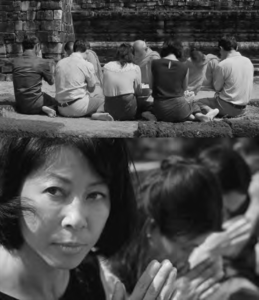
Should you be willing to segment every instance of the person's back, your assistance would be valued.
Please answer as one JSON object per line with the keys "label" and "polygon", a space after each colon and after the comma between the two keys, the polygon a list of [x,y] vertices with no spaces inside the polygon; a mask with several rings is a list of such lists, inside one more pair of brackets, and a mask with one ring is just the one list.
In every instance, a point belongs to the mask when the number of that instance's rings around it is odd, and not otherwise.
{"label": "person's back", "polygon": [[206,70],[204,79],[202,85],[201,90],[214,90],[213,81],[215,71],[220,61],[220,59],[216,56],[212,54],[208,54],[207,56],[206,54],[206,60],[208,61]]}
{"label": "person's back", "polygon": [[[220,73],[224,79],[224,84],[222,89],[219,93],[220,99],[231,102],[235,104],[246,105],[252,97],[253,83],[253,76],[254,70],[253,65],[250,60],[246,57],[242,56],[240,53],[235,51],[231,54],[225,59],[221,61],[216,69],[216,74]],[[216,78],[216,82],[221,79]]]}
{"label": "person's back", "polygon": [[134,86],[139,87],[138,91],[140,92],[141,75],[140,67],[132,63],[127,63],[124,67],[117,61],[113,61],[108,63],[104,67],[104,96],[110,97],[128,94],[135,93]]}
{"label": "person's back", "polygon": [[184,94],[184,80],[186,76],[188,68],[185,64],[179,61],[174,61],[164,58],[156,60],[155,59],[152,63],[153,89],[153,96],[155,100],[164,100],[172,98],[182,97]]}
{"label": "person's back", "polygon": [[[56,75],[55,79],[56,91],[56,100],[60,102],[66,102],[77,99],[84,98],[87,94],[87,86],[86,75],[93,81],[94,73],[94,69],[92,64],[86,61],[77,53],[72,53],[70,56],[59,61],[56,67]],[[95,82],[92,82],[93,86]]]}
{"label": "person's back", "polygon": [[49,60],[43,59],[37,56],[39,42],[37,38],[30,38],[30,39],[26,37],[23,44],[24,50],[23,56],[14,59],[13,68],[13,81],[15,98],[17,106],[17,110],[22,113],[29,114],[38,114],[42,112],[42,108],[44,105],[51,106],[55,104],[54,99],[50,96],[42,92],[42,78],[49,84],[53,86],[54,82],[53,70],[54,66],[53,62]]}

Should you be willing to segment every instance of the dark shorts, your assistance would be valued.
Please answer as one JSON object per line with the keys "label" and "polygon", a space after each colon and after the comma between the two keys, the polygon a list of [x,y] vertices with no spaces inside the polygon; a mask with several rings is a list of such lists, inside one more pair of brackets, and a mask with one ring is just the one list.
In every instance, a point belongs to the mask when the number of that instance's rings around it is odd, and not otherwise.
{"label": "dark shorts", "polygon": [[44,106],[48,106],[48,107],[52,106],[57,106],[57,102],[54,98],[47,94],[43,92],[41,96],[37,99],[33,101],[30,101],[30,103],[19,103],[18,101],[16,107],[18,112],[25,114],[41,114],[42,112],[42,107]]}
{"label": "dark shorts", "polygon": [[192,114],[200,113],[201,111],[199,105],[193,102],[190,103],[186,101],[185,97],[179,97],[177,98],[173,98],[165,100],[158,99],[156,98],[154,99],[154,103],[153,112],[158,120],[168,122],[182,122],[186,120]]}
{"label": "dark shorts", "polygon": [[136,116],[137,108],[137,102],[136,98],[134,94],[129,94],[125,95],[122,95],[114,97],[105,97],[105,101],[104,108],[105,112],[109,113],[114,119],[115,120],[125,121],[126,120],[134,120]]}

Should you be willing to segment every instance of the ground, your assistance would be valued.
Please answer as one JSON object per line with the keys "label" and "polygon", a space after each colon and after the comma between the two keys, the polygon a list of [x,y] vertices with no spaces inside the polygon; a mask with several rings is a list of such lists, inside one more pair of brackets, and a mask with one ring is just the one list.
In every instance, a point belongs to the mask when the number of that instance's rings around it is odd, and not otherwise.
{"label": "ground", "polygon": [[[94,121],[87,118],[79,118],[75,119],[71,118],[57,117],[53,119],[43,115],[39,116],[31,116],[19,114],[15,112],[11,109],[10,103],[14,101],[13,82],[0,82],[0,132],[5,134],[58,136],[69,135],[96,137],[237,137],[248,136],[250,137],[259,136],[259,80],[255,78],[253,94],[253,100],[249,106],[245,115],[239,118],[221,120],[217,120],[213,122],[206,123],[190,122],[174,124],[173,123],[157,122],[132,121],[124,122],[114,122]],[[50,86],[44,81],[43,86],[44,91],[54,96],[55,92],[54,86]],[[213,92],[202,92],[198,95],[201,98],[212,96]]]}

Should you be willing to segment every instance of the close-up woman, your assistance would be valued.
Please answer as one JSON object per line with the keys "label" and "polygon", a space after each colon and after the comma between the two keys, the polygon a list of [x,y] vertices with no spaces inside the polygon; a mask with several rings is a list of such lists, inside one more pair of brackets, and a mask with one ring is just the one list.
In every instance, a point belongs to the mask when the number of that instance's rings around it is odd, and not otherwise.
{"label": "close-up woman", "polygon": [[183,50],[183,46],[181,42],[170,38],[164,42],[161,52],[161,59],[159,59],[152,61],[151,71],[152,75],[152,85],[151,87],[153,92],[154,104],[153,112],[158,120],[168,122],[182,122],[188,120],[197,120],[201,122],[205,122],[210,121],[218,114],[218,110],[213,110],[206,106],[206,115],[202,113],[199,105],[193,102],[188,102],[185,98],[184,94],[188,87],[188,83],[189,71],[187,65],[181,61]]}
{"label": "close-up woman", "polygon": [[[106,284],[98,258],[108,259],[122,247],[134,231],[136,205],[129,170],[129,155],[124,141],[119,139],[42,138],[33,138],[0,137],[0,285],[0,300],[36,300],[108,299]],[[169,261],[160,262],[152,261],[143,274],[133,291],[130,299],[173,299],[176,272]],[[117,300],[125,299],[124,287],[119,281],[115,286],[112,299]]]}
{"label": "close-up woman", "polygon": [[140,95],[142,90],[141,79],[141,72],[140,67],[133,63],[134,56],[133,55],[133,47],[128,43],[122,43],[118,48],[116,53],[115,60],[108,63],[104,67],[104,85],[105,105],[104,107],[106,112],[110,114],[115,120],[131,120],[135,119],[137,111],[137,101],[136,97]]}

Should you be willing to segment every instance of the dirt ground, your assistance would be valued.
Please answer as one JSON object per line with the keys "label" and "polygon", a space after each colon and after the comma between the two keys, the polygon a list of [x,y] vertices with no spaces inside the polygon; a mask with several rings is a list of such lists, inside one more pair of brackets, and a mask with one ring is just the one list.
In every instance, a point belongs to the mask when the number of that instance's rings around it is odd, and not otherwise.
{"label": "dirt ground", "polygon": [[[223,128],[221,122],[210,122],[209,127],[199,123],[183,123],[177,124],[158,122],[140,122],[136,121],[120,122],[114,122],[94,121],[87,118],[79,118],[75,119],[71,118],[57,117],[53,119],[43,115],[39,116],[34,116],[22,115],[8,109],[8,105],[3,105],[14,101],[13,82],[0,82],[0,110],[2,117],[0,117],[0,132],[15,132],[18,134],[26,134],[63,135],[69,134],[76,135],[82,135],[92,137],[123,137],[154,136],[154,131],[153,133],[148,130],[144,130],[147,133],[143,133],[143,128],[150,127],[156,130],[155,136],[165,136],[163,132],[165,127],[166,136],[183,136],[187,137],[198,136],[203,136],[203,134],[196,134],[192,133],[196,127],[199,128],[199,133],[203,127],[205,136],[215,136],[214,130],[219,131],[216,135],[223,136],[227,133],[224,125]],[[253,100],[259,101],[259,78],[256,78],[254,83]],[[53,96],[55,95],[55,87],[43,82],[43,91],[48,93]],[[252,117],[253,121],[253,136],[259,134],[259,119]],[[209,97],[213,96],[214,92],[207,92],[203,91],[199,93],[199,98]],[[246,135],[245,130],[251,130],[247,127],[239,136]],[[181,130],[176,132],[175,128],[179,128],[181,125]],[[257,115],[257,111],[253,110],[252,113]],[[213,128],[212,133],[209,128]],[[250,117],[245,119],[249,121]],[[259,116],[259,108],[258,110],[258,118]],[[247,136],[250,136],[248,131]]]}

